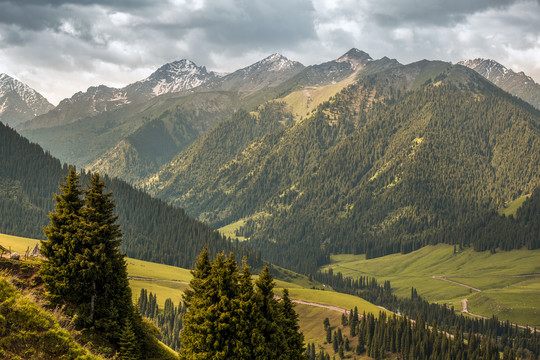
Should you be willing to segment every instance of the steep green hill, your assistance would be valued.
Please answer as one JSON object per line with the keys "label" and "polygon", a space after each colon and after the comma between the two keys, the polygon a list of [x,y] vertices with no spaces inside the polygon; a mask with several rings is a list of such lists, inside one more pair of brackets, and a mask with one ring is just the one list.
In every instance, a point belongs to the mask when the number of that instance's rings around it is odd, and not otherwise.
{"label": "steep green hill", "polygon": [[[252,264],[260,264],[260,256],[248,247],[236,245],[208,226],[187,216],[185,212],[132,187],[125,182],[114,179],[106,178],[107,189],[113,192],[116,205],[116,213],[124,235],[122,249],[131,257],[187,267],[191,267],[192,263],[204,245],[207,244],[213,253],[223,251],[234,251],[241,259],[245,254]],[[47,215],[53,208],[53,194],[58,192],[58,184],[67,173],[68,167],[44,152],[38,145],[32,144],[8,127],[0,123],[0,212],[2,220],[0,224],[0,232],[36,238],[43,238],[42,227],[49,222]],[[87,174],[82,174],[83,187],[87,180]]]}
{"label": "steep green hill", "polygon": [[[404,66],[395,64],[360,71],[358,81],[318,107],[311,117],[269,133],[255,140],[229,161],[194,184],[175,193],[177,183],[164,181],[155,193],[186,208],[188,212],[216,226],[222,226],[244,218],[246,223],[237,234],[248,238],[270,261],[306,272],[327,261],[329,252],[367,253],[370,257],[397,252],[408,252],[430,243],[443,242],[473,244],[479,250],[527,246],[537,247],[526,237],[538,230],[534,227],[506,240],[487,242],[483,223],[497,223],[496,212],[505,202],[512,200],[540,185],[540,112],[502,91],[469,69],[442,62],[423,61]],[[235,133],[221,133],[216,129],[212,139],[223,141],[235,138]],[[193,146],[189,157],[197,158],[197,147]],[[198,158],[204,164],[209,161],[207,155]]]}

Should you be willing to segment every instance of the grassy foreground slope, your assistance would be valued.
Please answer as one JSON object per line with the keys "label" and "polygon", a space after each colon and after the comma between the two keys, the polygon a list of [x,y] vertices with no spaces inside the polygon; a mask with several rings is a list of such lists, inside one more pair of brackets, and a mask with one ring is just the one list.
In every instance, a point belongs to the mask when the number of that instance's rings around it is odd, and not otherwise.
{"label": "grassy foreground slope", "polygon": [[[299,315],[299,322],[301,329],[304,333],[306,343],[313,343],[321,345],[327,351],[331,351],[332,344],[324,344],[326,338],[322,320],[328,317],[335,331],[339,327],[345,331],[341,325],[341,312],[324,306],[334,307],[348,310],[357,307],[360,314],[364,312],[378,314],[381,309],[374,305],[360,298],[350,295],[335,292],[330,289],[320,290],[310,288],[321,285],[314,282],[309,282],[306,277],[294,273],[287,270],[279,268],[275,270],[289,281],[276,280],[275,295],[281,295],[284,288],[289,288],[291,299],[323,305],[317,306],[302,304],[296,304],[296,310]],[[167,298],[171,298],[175,305],[181,301],[183,293],[192,277],[189,270],[177,267],[134,259],[126,258],[132,291],[133,300],[136,304],[142,288],[157,295],[158,304],[162,310]],[[6,247],[23,254],[28,247],[33,248],[38,240],[8,235],[0,234],[0,245]]]}
{"label": "grassy foreground slope", "polygon": [[71,334],[60,326],[56,318],[28,298],[23,295],[3,277],[0,277],[0,359],[17,359],[21,358],[36,359],[49,359],[60,358],[84,360],[98,360],[103,358],[94,355],[75,341]]}
{"label": "grassy foreground slope", "polygon": [[[472,313],[490,317],[496,314],[499,318],[525,325],[540,326],[540,250],[516,250],[505,252],[475,252],[469,248],[459,251],[455,255],[453,246],[440,244],[435,246],[428,246],[408,254],[395,254],[373,259],[366,260],[364,255],[332,255],[331,264],[322,268],[324,270],[333,269],[334,273],[339,272],[350,277],[368,276],[391,281],[392,287],[398,296],[410,296],[410,288],[415,287],[419,294],[431,302],[452,303],[457,310],[461,309],[461,300],[465,298],[469,299],[468,310]],[[479,292],[466,286],[474,287]],[[452,283],[446,280],[457,282]]]}

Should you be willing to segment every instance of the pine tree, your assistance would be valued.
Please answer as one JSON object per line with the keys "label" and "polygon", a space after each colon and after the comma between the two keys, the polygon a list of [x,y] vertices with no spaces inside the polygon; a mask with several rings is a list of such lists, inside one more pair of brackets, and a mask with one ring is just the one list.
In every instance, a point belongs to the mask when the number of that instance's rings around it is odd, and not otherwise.
{"label": "pine tree", "polygon": [[332,334],[331,327],[327,327],[326,330],[326,341],[327,343],[331,343],[332,341]]}
{"label": "pine tree", "polygon": [[123,255],[119,250],[122,234],[119,226],[116,222],[117,218],[114,214],[114,203],[111,192],[105,193],[105,185],[97,173],[90,176],[89,190],[85,191],[84,207],[81,212],[81,225],[84,235],[80,251],[76,252],[74,262],[80,275],[78,289],[80,289],[79,310],[80,315],[89,323],[105,333],[112,339],[118,339],[123,324],[132,314],[131,291],[127,277],[127,265]]}
{"label": "pine tree", "polygon": [[295,312],[287,291],[284,292],[283,301],[279,303],[274,297],[274,282],[266,266],[256,283],[256,289],[254,289],[249,269],[245,260],[241,274],[232,253],[228,258],[219,253],[213,262],[209,260],[209,251],[205,248],[201,253],[192,273],[193,277],[190,283],[191,288],[185,291],[183,299],[187,311],[183,319],[184,326],[180,336],[182,345],[180,355],[182,359],[237,359],[241,360],[256,359],[302,359],[307,358],[302,336],[299,330],[298,316]]}
{"label": "pine tree", "polygon": [[257,326],[260,330],[263,336],[264,342],[256,345],[256,356],[266,359],[275,359],[279,358],[279,354],[289,350],[284,346],[286,344],[281,326],[282,318],[281,314],[278,308],[278,304],[274,297],[273,291],[275,284],[267,266],[265,266],[256,283],[255,298],[257,308],[261,316],[261,320]]}
{"label": "pine tree", "polygon": [[259,312],[257,310],[254,298],[255,294],[251,277],[250,267],[247,264],[247,259],[244,257],[242,271],[239,280],[239,304],[237,316],[237,332],[238,340],[235,352],[237,359],[243,359],[247,360],[255,358],[254,348],[253,344],[259,344],[265,341],[257,325],[261,321]]}
{"label": "pine tree", "polygon": [[112,193],[104,193],[105,185],[97,173],[91,176],[88,190],[83,192],[80,187],[79,176],[71,167],[64,184],[60,184],[61,194],[55,195],[56,211],[50,214],[51,223],[44,230],[48,240],[42,243],[42,252],[48,259],[42,267],[41,273],[53,302],[68,304],[74,315],[75,325],[82,328],[90,327],[101,332],[114,343],[118,343],[126,321],[133,320],[133,307],[131,301],[131,291],[127,277],[127,269],[124,256],[118,249],[122,235],[116,222]]}
{"label": "pine tree", "polygon": [[51,301],[58,303],[73,303],[75,299],[73,299],[71,286],[75,283],[77,274],[72,272],[71,268],[73,257],[73,245],[76,241],[75,239],[80,236],[80,214],[84,203],[81,199],[82,191],[80,185],[79,176],[72,166],[64,182],[59,185],[61,192],[54,195],[55,204],[55,212],[49,213],[50,225],[43,228],[48,241],[41,241],[41,252],[48,259],[43,264],[41,268],[40,273],[46,286]]}
{"label": "pine tree", "polygon": [[283,320],[281,324],[287,346],[287,349],[285,358],[293,360],[296,359],[302,359],[305,353],[304,342],[304,337],[300,329],[298,322],[298,314],[294,311],[294,306],[289,297],[289,293],[288,289],[284,289],[283,292],[282,300],[280,304]]}
{"label": "pine tree", "polygon": [[185,291],[183,297],[184,304],[188,311],[184,316],[184,327],[181,333],[181,348],[180,355],[182,359],[199,359],[212,358],[212,354],[210,346],[213,342],[213,338],[210,338],[212,323],[212,315],[209,309],[213,302],[208,295],[210,291],[210,280],[212,268],[212,264],[209,258],[209,252],[206,245],[198,259],[192,272],[193,277],[190,283],[190,288]]}
{"label": "pine tree", "polygon": [[123,329],[120,336],[119,345],[119,358],[122,360],[136,360],[140,359],[140,350],[138,346],[137,338],[130,322],[129,319],[126,319],[124,325]]}

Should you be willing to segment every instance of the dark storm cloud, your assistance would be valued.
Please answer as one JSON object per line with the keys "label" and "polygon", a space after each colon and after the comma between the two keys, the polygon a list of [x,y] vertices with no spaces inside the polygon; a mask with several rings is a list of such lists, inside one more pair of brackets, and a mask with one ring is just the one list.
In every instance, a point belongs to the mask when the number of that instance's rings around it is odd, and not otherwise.
{"label": "dark storm cloud", "polygon": [[422,1],[414,0],[392,0],[380,2],[374,1],[371,4],[374,18],[378,24],[389,27],[404,24],[435,24],[439,26],[444,26],[453,25],[465,21],[469,15],[489,9],[507,7],[517,2],[517,0],[454,0],[450,1],[442,0]]}
{"label": "dark storm cloud", "polygon": [[100,1],[92,0],[74,0],[70,1],[60,0],[12,0],[10,1],[0,1],[0,4],[13,4],[21,6],[35,5],[36,6],[51,6],[58,7],[64,5],[81,5],[85,6],[94,5],[104,5],[109,7],[120,8],[134,7],[142,6],[146,6],[150,2],[145,0],[104,0]]}
{"label": "dark storm cloud", "polygon": [[287,0],[261,1],[252,1],[248,0],[233,3],[219,2],[214,6],[209,6],[199,10],[191,15],[195,18],[189,22],[192,26],[203,29],[209,41],[215,43],[226,43],[265,46],[279,46],[283,44],[290,44],[316,37],[313,25],[314,9],[309,1],[292,1]]}
{"label": "dark storm cloud", "polygon": [[307,65],[333,59],[355,46],[375,57],[392,56],[404,63],[426,58],[458,61],[468,57],[492,57],[497,54],[499,60],[511,59],[509,65],[516,64],[540,72],[537,66],[540,49],[540,0],[281,0],[23,0],[0,1],[0,72],[7,72],[30,81],[38,74],[50,78],[41,83],[55,83],[64,96],[70,96],[73,92],[102,83],[121,86],[149,75],[153,70],[167,62],[187,58],[212,70],[229,71],[248,65],[276,51]]}

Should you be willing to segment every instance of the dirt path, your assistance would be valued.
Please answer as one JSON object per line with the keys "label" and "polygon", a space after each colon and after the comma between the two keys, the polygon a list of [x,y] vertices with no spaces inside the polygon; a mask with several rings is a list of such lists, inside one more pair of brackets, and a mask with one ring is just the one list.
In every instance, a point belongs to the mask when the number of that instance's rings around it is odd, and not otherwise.
{"label": "dirt path", "polygon": [[295,299],[291,299],[291,302],[298,304],[306,305],[316,307],[324,308],[330,310],[337,311],[343,313],[347,315],[349,314],[349,310],[339,307],[336,306],[323,304],[312,302],[301,300]]}
{"label": "dirt path", "polygon": [[[349,315],[349,310],[336,306],[317,303],[303,300],[295,299],[291,299],[291,302],[299,304],[317,307],[340,312]],[[178,280],[168,280],[152,278],[141,277],[135,276],[128,276],[128,279],[133,280],[148,281],[165,282],[169,282],[185,284],[190,284],[184,281]],[[278,296],[275,296],[276,299],[282,299]]]}
{"label": "dirt path", "polygon": [[466,299],[461,300],[462,308],[461,312],[474,317],[483,319],[487,319],[489,318],[480,315],[474,314],[468,311],[468,299],[464,298]]}
{"label": "dirt path", "polygon": [[455,281],[451,280],[446,277],[442,276],[431,276],[431,278],[448,282],[461,286],[471,289],[477,292],[481,292],[481,290],[465,284]]}
{"label": "dirt path", "polygon": [[188,285],[189,283],[184,281],[178,280],[168,280],[162,279],[150,278],[134,276],[128,276],[129,281],[130,280],[149,281],[164,282],[168,282],[184,284]]}

